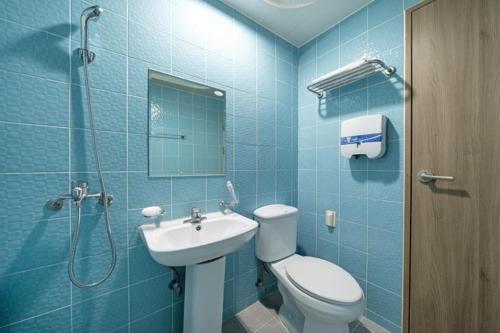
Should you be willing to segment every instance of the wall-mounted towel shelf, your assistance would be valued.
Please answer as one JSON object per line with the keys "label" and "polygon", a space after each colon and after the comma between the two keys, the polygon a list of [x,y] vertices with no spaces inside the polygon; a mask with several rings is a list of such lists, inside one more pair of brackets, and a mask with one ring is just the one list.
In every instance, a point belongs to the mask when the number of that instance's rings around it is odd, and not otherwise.
{"label": "wall-mounted towel shelf", "polygon": [[328,91],[347,85],[356,81],[370,76],[378,72],[382,72],[385,76],[390,76],[396,71],[395,67],[386,65],[383,61],[376,59],[362,59],[342,67],[324,75],[314,80],[307,88],[312,92],[318,95],[320,99],[325,97]]}
{"label": "wall-mounted towel shelf", "polygon": [[150,134],[150,137],[160,138],[171,139],[175,139],[182,140],[186,139],[186,135],[172,134]]}

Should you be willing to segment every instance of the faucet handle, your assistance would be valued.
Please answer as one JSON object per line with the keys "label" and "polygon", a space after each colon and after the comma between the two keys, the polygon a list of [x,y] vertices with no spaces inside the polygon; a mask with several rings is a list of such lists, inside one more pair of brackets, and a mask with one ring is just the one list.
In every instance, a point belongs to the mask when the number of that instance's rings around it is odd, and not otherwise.
{"label": "faucet handle", "polygon": [[199,208],[193,207],[191,210],[191,217],[193,218],[197,218],[201,217],[201,209]]}
{"label": "faucet handle", "polygon": [[76,183],[76,187],[82,188],[83,189],[87,189],[88,187],[88,182],[86,181],[77,181]]}

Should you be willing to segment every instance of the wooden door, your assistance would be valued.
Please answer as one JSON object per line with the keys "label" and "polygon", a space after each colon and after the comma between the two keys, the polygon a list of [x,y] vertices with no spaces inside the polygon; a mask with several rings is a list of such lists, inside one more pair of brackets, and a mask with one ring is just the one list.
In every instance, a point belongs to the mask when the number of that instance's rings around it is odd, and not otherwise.
{"label": "wooden door", "polygon": [[[407,100],[406,168],[407,174],[406,257],[407,261],[405,325],[410,333],[500,333],[500,0],[435,0],[426,2],[406,14],[407,39],[406,70],[410,93]],[[430,170],[434,175],[453,176],[454,181],[440,180],[423,183],[416,177],[419,170]]]}

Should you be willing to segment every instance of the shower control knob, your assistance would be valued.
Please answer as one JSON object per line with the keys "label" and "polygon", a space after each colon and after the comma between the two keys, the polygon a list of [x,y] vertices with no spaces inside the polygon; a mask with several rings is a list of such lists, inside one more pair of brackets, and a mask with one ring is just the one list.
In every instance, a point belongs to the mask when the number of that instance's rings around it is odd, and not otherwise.
{"label": "shower control knob", "polygon": [[[106,195],[107,201],[107,205],[109,206],[113,203],[114,197],[111,195]],[[104,205],[105,201],[104,200],[104,196],[102,193],[101,196],[99,198],[99,203],[102,205]]]}

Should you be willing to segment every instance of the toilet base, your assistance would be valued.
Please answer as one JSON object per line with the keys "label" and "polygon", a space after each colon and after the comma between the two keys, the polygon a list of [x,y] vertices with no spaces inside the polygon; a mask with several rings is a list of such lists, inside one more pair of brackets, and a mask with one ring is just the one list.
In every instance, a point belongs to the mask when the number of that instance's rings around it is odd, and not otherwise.
{"label": "toilet base", "polygon": [[303,333],[297,329],[300,327],[303,327],[303,320],[299,320],[301,319],[293,315],[285,305],[282,305],[279,310],[279,316],[281,321],[288,330],[291,333]]}
{"label": "toilet base", "polygon": [[278,282],[278,288],[283,299],[283,303],[280,307],[279,311],[279,315],[280,319],[286,328],[292,333],[302,333],[302,329],[304,325],[304,316],[296,306],[295,301],[286,289],[282,284]]}

